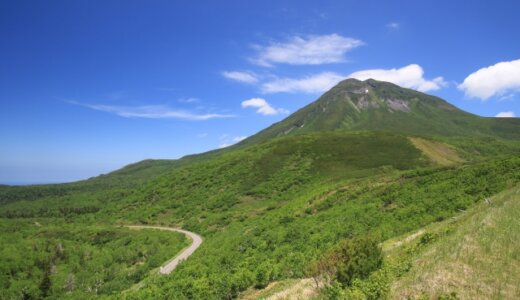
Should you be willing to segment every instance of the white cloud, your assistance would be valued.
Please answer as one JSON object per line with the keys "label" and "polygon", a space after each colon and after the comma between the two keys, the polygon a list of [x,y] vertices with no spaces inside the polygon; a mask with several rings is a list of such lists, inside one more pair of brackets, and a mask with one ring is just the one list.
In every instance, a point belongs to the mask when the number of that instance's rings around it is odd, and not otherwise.
{"label": "white cloud", "polygon": [[515,93],[503,93],[503,94],[502,96],[502,92],[501,95],[498,99],[498,101],[507,101],[511,100],[515,98]]}
{"label": "white cloud", "polygon": [[166,106],[160,105],[152,105],[131,107],[127,106],[117,106],[98,104],[86,104],[73,101],[67,101],[68,103],[78,105],[92,109],[105,112],[112,113],[119,116],[129,118],[167,119],[178,119],[199,121],[220,118],[229,118],[234,117],[234,115],[209,113],[205,114],[197,114],[183,110],[176,110]]}
{"label": "white cloud", "polygon": [[386,23],[386,27],[393,30],[396,30],[400,28],[400,24],[396,22],[391,22],[387,24]]}
{"label": "white cloud", "polygon": [[235,137],[231,140],[235,143],[237,143],[247,138],[247,136],[237,136]]}
{"label": "white cloud", "polygon": [[486,100],[493,96],[503,94],[508,92],[520,90],[520,59],[516,60],[504,62],[500,62],[494,65],[480,69],[466,77],[463,83],[458,86],[459,89],[465,92],[466,96]]}
{"label": "white cloud", "polygon": [[257,75],[251,72],[233,71],[225,71],[221,74],[225,77],[229,79],[245,83],[252,84],[256,83],[259,80]]}
{"label": "white cloud", "polygon": [[342,80],[349,78],[355,78],[361,80],[371,79],[370,78],[382,81],[388,81],[403,87],[415,89],[424,92],[436,90],[447,85],[442,77],[437,77],[431,80],[425,79],[423,69],[418,65],[413,64],[397,69],[374,69],[358,71],[347,75],[343,75],[332,72],[326,72],[297,79],[295,78],[279,78],[263,83],[261,87],[262,92],[267,93],[277,93],[282,92],[295,93],[299,92],[304,93],[322,93],[328,90]]}
{"label": "white cloud", "polygon": [[265,115],[275,115],[281,113],[288,113],[290,112],[282,108],[275,108],[270,105],[265,99],[259,98],[252,98],[242,102],[241,105],[243,108],[254,107],[252,108],[257,108],[257,113]]}
{"label": "white cloud", "polygon": [[242,141],[243,140],[247,138],[247,136],[236,136],[232,138],[228,137],[230,136],[226,134],[221,137],[221,143],[219,146],[219,148],[223,148],[228,147]]}
{"label": "white cloud", "polygon": [[502,112],[498,113],[495,117],[502,118],[511,118],[515,117],[515,113],[511,111],[505,111],[507,112]]}
{"label": "white cloud", "polygon": [[154,89],[158,91],[171,92],[179,90],[177,89],[179,88],[169,87],[158,87]]}
{"label": "white cloud", "polygon": [[256,46],[259,52],[257,57],[251,59],[252,62],[262,66],[271,66],[274,64],[309,65],[316,65],[330,63],[345,62],[345,53],[364,44],[362,41],[356,39],[344,37],[337,34],[330,34],[328,35],[315,35],[306,37],[294,36],[286,42],[271,43],[269,46]]}
{"label": "white cloud", "polygon": [[437,77],[431,80],[426,79],[423,77],[424,73],[422,67],[416,64],[410,64],[410,65],[397,69],[374,69],[358,71],[347,76],[347,77],[362,80],[370,79],[371,78],[377,80],[391,82],[400,86],[417,90],[422,92],[426,92],[439,89],[447,84],[442,77]]}
{"label": "white cloud", "polygon": [[263,93],[277,93],[282,92],[295,93],[299,92],[308,93],[321,93],[327,91],[340,81],[346,78],[345,76],[331,72],[322,73],[298,79],[292,78],[278,78],[262,84],[261,89]]}
{"label": "white cloud", "polygon": [[188,98],[182,98],[178,99],[178,102],[183,103],[196,103],[200,102],[200,99],[194,97],[190,97]]}

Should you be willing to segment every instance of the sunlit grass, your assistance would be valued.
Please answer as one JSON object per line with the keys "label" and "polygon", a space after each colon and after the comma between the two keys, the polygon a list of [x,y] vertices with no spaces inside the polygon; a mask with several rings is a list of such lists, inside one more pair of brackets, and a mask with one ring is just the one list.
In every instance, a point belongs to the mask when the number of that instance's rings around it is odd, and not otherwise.
{"label": "sunlit grass", "polygon": [[395,283],[392,288],[392,298],[419,297],[424,294],[433,297],[455,293],[460,299],[519,299],[520,292],[520,186],[511,190],[501,193],[491,199],[489,205],[484,201],[460,217],[460,220],[452,224],[445,223],[429,232],[441,232],[449,226],[456,225],[451,233],[438,235],[438,239],[412,260],[412,268],[409,273]]}

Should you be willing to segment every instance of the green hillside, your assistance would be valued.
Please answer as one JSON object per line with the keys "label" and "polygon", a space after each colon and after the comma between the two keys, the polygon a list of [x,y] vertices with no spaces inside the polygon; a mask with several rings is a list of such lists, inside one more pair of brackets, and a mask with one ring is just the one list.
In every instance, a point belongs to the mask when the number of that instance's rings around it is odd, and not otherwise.
{"label": "green hillside", "polygon": [[372,273],[368,277],[355,279],[353,283],[345,289],[336,284],[330,285],[316,284],[316,280],[325,280],[321,278],[287,279],[274,282],[264,289],[250,289],[240,295],[240,299],[269,299],[273,300],[288,299],[415,299],[419,300],[434,299],[454,300],[459,299],[517,299],[520,295],[520,273],[518,267],[520,260],[518,253],[519,245],[519,225],[517,221],[520,214],[520,185],[481,201],[466,211],[461,211],[454,217],[430,224],[417,230],[384,241],[381,245],[384,262],[380,269]]}
{"label": "green hillside", "polygon": [[[359,179],[352,178],[332,184],[318,179],[314,180],[295,170],[283,169],[279,171],[285,173],[282,178],[274,175],[273,181],[263,182],[261,189],[244,189],[244,182],[251,184],[246,176],[242,181],[238,166],[225,170],[230,177],[223,191],[221,182],[212,181],[211,167],[206,164],[201,164],[163,178],[149,190],[149,196],[154,195],[157,199],[153,206],[143,204],[139,208],[139,201],[129,204],[129,211],[125,211],[126,221],[134,219],[144,222],[155,222],[179,224],[188,229],[202,233],[207,240],[189,263],[183,266],[168,278],[161,278],[135,295],[144,297],[147,293],[162,294],[167,298],[182,298],[192,294],[195,298],[223,298],[236,296],[238,292],[251,286],[263,287],[272,280],[305,276],[308,263],[338,242],[344,239],[369,234],[379,239],[386,239],[423,226],[429,223],[449,218],[484,198],[520,182],[519,172],[520,162],[516,157],[468,166],[397,173]],[[193,188],[182,191],[179,181]],[[283,178],[293,178],[289,188],[285,185],[291,181],[279,181]],[[186,182],[186,173],[197,179]],[[202,182],[202,188],[194,188],[195,183]]]}
{"label": "green hillside", "polygon": [[[405,275],[395,281],[392,285],[390,297],[398,299],[405,298],[435,298],[441,295],[455,295],[461,299],[515,299],[520,297],[520,252],[520,224],[518,220],[520,216],[520,187],[516,187],[480,203],[475,207],[461,215],[458,219],[425,228],[417,237],[416,242],[423,240],[423,244],[410,259],[412,267]],[[413,247],[413,242],[409,241],[404,247],[408,248]],[[431,237],[430,242],[425,243],[425,236]],[[402,250],[393,256],[402,255]]]}
{"label": "green hillside", "polygon": [[[175,160],[142,161],[105,175],[74,183],[23,187],[0,186],[0,220],[3,224],[2,241],[9,244],[0,263],[3,271],[1,289],[13,297],[94,298],[101,296],[93,292],[91,278],[74,268],[76,260],[57,260],[53,250],[59,242],[72,257],[83,257],[86,248],[109,254],[91,257],[98,289],[105,298],[149,299],[234,299],[247,289],[260,289],[275,281],[308,277],[314,263],[339,257],[336,251],[359,251],[358,245],[372,245],[459,215],[484,199],[520,184],[520,124],[517,119],[507,120],[478,117],[461,111],[440,99],[383,82],[346,80],[312,104],[234,147]],[[156,256],[149,248],[164,236],[146,238],[142,233],[127,233],[117,225],[150,224],[182,228],[201,234],[205,238],[200,248],[168,276],[148,272],[166,255],[162,246]],[[346,292],[357,279],[363,280],[372,272],[383,272],[374,264],[378,268],[367,270],[353,269],[350,275],[330,284]],[[119,261],[116,254],[122,239],[132,245],[139,258]],[[111,232],[103,243],[92,245],[96,230]],[[65,273],[75,275],[75,289],[64,288]],[[25,248],[36,263],[27,263],[15,250]],[[182,239],[171,239],[172,256],[184,245]],[[53,265],[57,272],[47,273]],[[132,291],[120,293],[133,286]]]}
{"label": "green hillside", "polygon": [[103,174],[89,179],[71,183],[23,186],[0,186],[0,203],[5,203],[24,200],[28,201],[50,197],[61,197],[68,195],[82,193],[88,194],[102,190],[114,190],[119,189],[123,190],[140,185],[155,178],[161,174],[178,166],[185,162],[177,160],[145,160],[140,162],[129,165],[105,175]]}
{"label": "green hillside", "polygon": [[145,160],[125,167],[105,175],[101,175],[87,180],[67,184],[34,186],[20,188],[16,187],[0,186],[0,202],[27,200],[49,196],[59,196],[69,193],[86,192],[104,189],[128,188],[140,185],[164,173],[185,165],[214,158],[238,148],[260,143],[278,137],[326,131],[356,132],[363,131],[384,131],[396,134],[420,136],[458,144],[461,148],[468,148],[468,143],[472,153],[467,157],[471,160],[491,154],[508,153],[518,150],[516,141],[520,140],[520,118],[483,118],[465,112],[439,98],[397,86],[391,83],[372,80],[361,81],[354,79],[347,79],[334,87],[314,102],[296,112],[284,120],[265,129],[234,146],[199,154],[189,155],[177,160]]}
{"label": "green hillside", "polygon": [[316,131],[333,130],[381,130],[418,135],[433,136],[496,136],[504,138],[520,139],[520,119],[492,118],[485,118],[470,114],[459,109],[442,99],[412,90],[403,88],[391,83],[372,80],[361,81],[354,79],[348,79],[341,82],[323,95],[316,101],[299,110],[284,120],[271,126],[255,135],[243,141],[242,145],[256,143],[275,137]]}
{"label": "green hillside", "polygon": [[0,299],[36,299],[41,298],[64,299],[81,299],[106,296],[126,290],[149,275],[150,271],[155,269],[189,243],[183,235],[176,233],[156,231],[138,231],[112,226],[89,225],[83,222],[64,222],[58,219],[39,219],[0,220],[0,242],[2,246],[0,250]]}

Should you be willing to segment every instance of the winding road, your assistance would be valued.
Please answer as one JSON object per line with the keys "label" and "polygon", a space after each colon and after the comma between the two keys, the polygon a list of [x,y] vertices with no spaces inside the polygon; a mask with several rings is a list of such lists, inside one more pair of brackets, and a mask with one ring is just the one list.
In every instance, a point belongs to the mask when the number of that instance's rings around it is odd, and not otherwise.
{"label": "winding road", "polygon": [[164,274],[170,274],[176,267],[181,261],[186,259],[195,252],[195,251],[201,244],[203,240],[202,237],[192,232],[180,229],[168,227],[155,226],[137,225],[128,225],[127,228],[134,229],[153,229],[169,231],[178,232],[183,234],[192,239],[192,243],[189,247],[185,249],[178,255],[169,261],[163,266],[160,267],[159,273]]}

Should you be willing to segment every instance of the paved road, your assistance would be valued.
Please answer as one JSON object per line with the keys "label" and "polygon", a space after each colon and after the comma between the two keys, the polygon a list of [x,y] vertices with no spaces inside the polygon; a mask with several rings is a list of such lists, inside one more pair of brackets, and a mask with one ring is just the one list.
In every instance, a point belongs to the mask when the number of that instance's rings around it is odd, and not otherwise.
{"label": "paved road", "polygon": [[192,232],[180,229],[168,227],[155,226],[135,225],[125,226],[132,229],[154,229],[170,231],[179,232],[184,234],[192,239],[192,244],[178,255],[172,259],[163,266],[160,267],[160,271],[158,271],[162,274],[170,274],[182,260],[184,260],[194,253],[197,248],[201,245],[202,241],[202,237]]}

